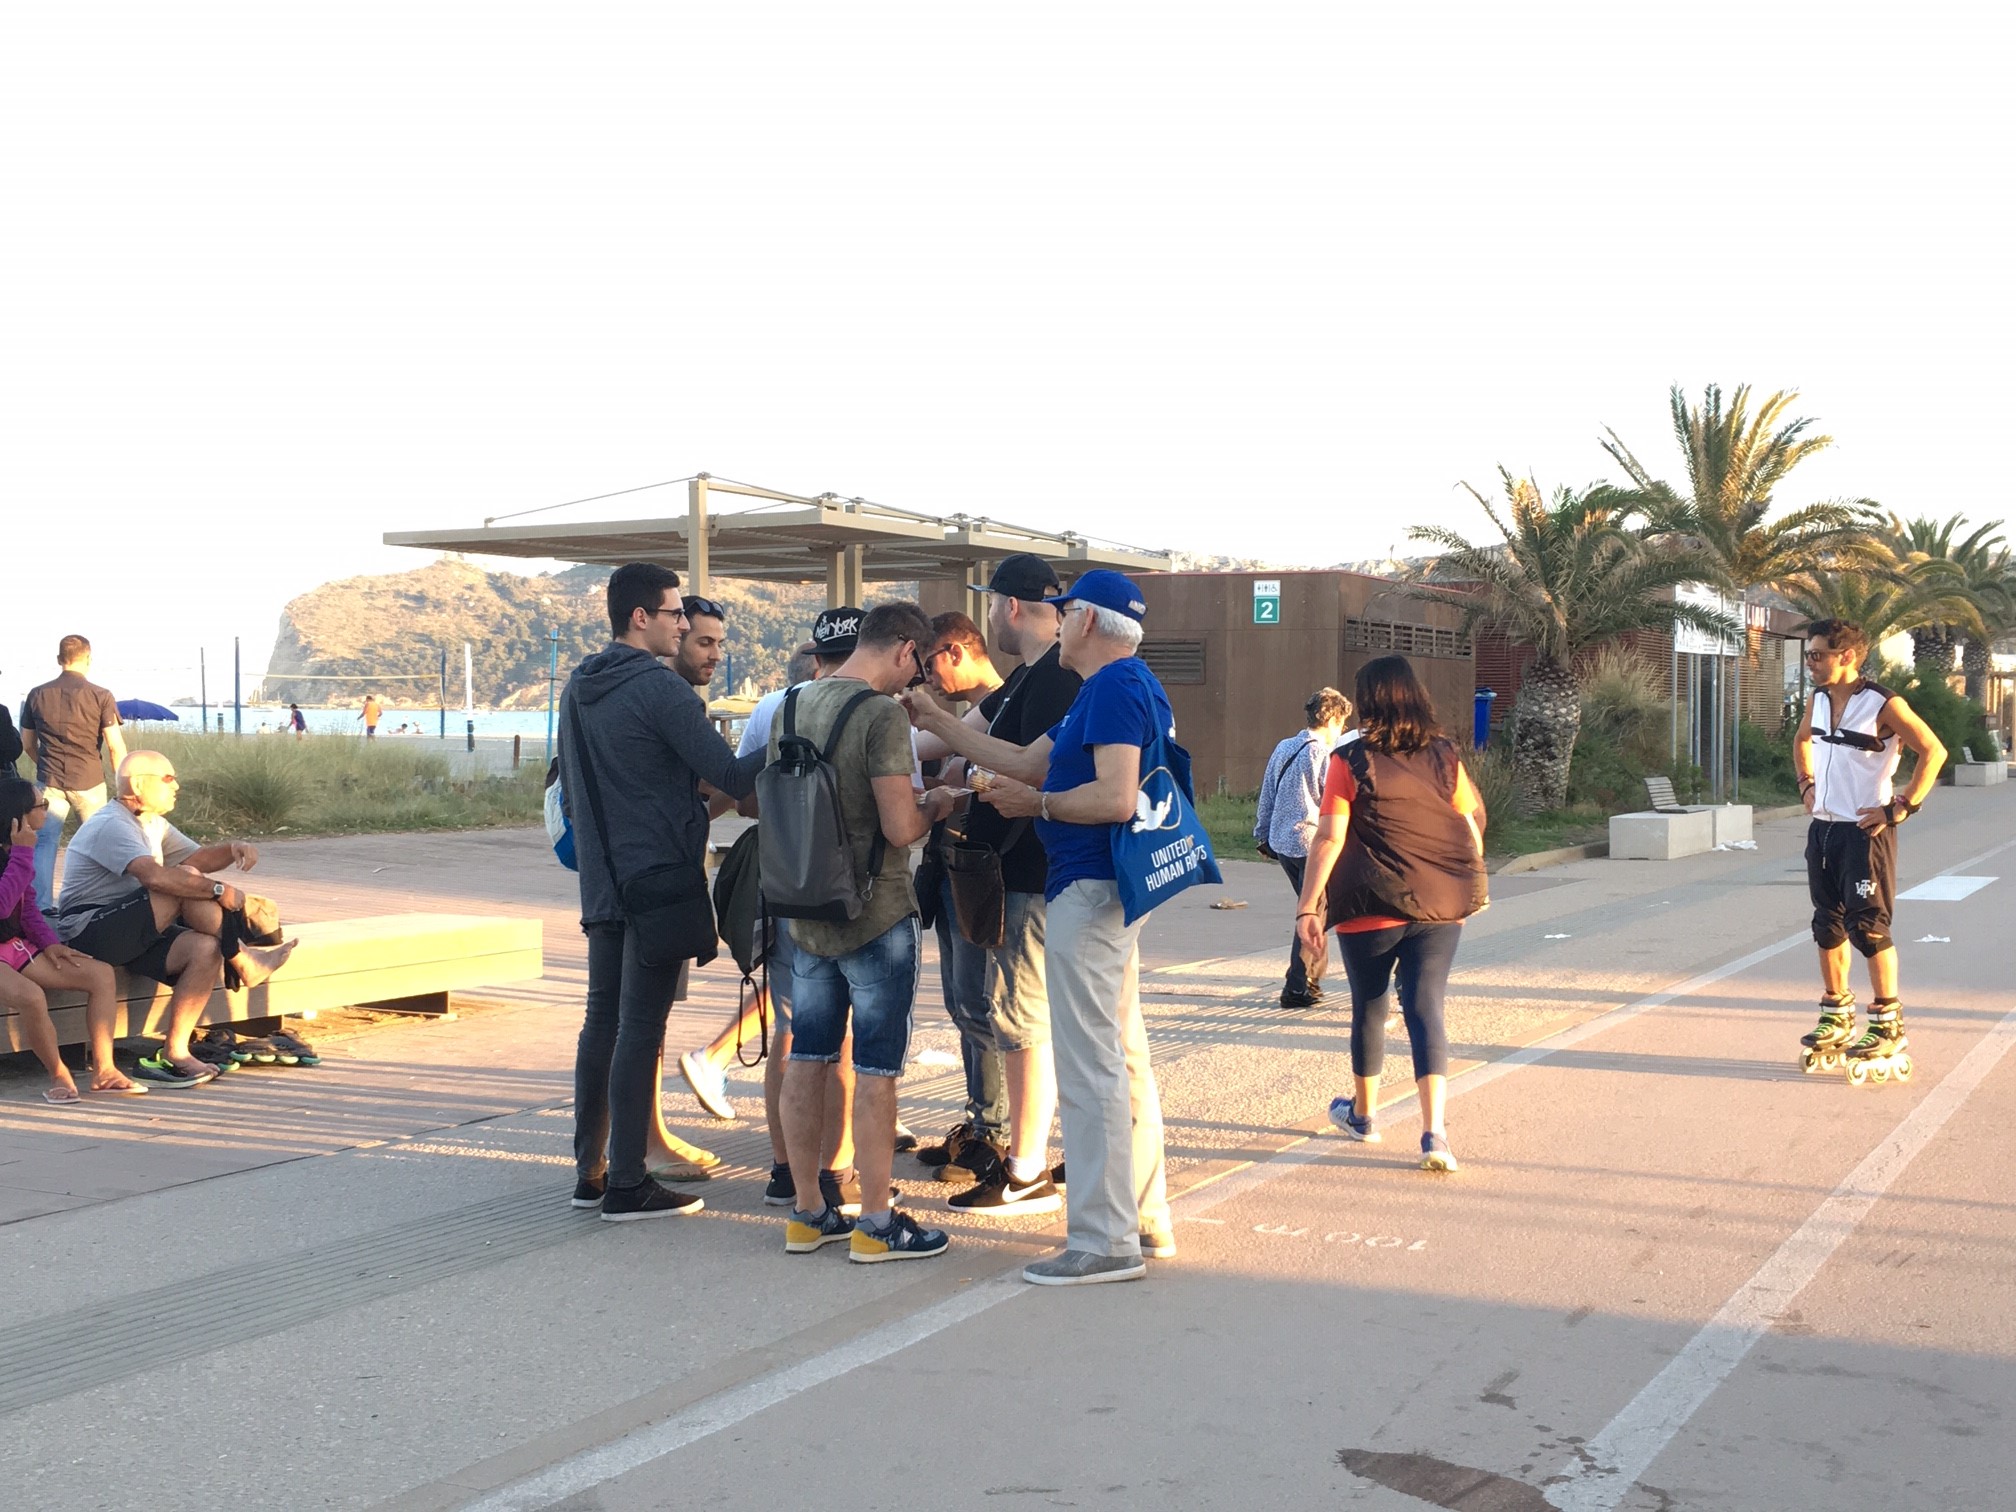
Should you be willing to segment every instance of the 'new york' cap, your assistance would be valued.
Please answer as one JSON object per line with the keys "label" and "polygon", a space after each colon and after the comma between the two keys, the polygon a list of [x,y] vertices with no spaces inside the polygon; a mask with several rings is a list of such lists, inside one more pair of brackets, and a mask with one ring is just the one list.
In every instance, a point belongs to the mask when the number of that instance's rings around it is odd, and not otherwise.
{"label": "'new york' cap", "polygon": [[822,610],[815,620],[812,638],[815,652],[823,656],[852,653],[857,647],[859,628],[863,612],[859,607],[843,606]]}
{"label": "'new york' cap", "polygon": [[1139,622],[1144,621],[1146,606],[1140,588],[1124,574],[1108,569],[1095,569],[1078,576],[1069,591],[1044,599],[1044,603],[1061,606],[1074,602],[1088,603],[1111,610]]}
{"label": "'new york' cap", "polygon": [[1059,591],[1060,581],[1054,569],[1041,557],[1028,553],[1017,553],[1004,558],[997,564],[987,584],[969,584],[974,591],[985,591],[1028,602],[1040,602]]}

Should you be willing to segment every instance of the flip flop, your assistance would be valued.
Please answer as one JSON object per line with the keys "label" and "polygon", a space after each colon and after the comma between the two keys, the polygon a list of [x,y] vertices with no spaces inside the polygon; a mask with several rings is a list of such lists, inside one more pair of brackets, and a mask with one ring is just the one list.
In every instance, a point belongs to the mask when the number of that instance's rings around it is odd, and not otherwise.
{"label": "flip flop", "polygon": [[144,1095],[149,1089],[143,1084],[129,1081],[126,1085],[117,1087],[92,1087],[88,1090],[93,1094],[116,1095]]}
{"label": "flip flop", "polygon": [[43,1090],[42,1095],[44,1101],[54,1105],[71,1105],[81,1101],[81,1096],[75,1088],[69,1089],[66,1096],[64,1089],[52,1086]]}

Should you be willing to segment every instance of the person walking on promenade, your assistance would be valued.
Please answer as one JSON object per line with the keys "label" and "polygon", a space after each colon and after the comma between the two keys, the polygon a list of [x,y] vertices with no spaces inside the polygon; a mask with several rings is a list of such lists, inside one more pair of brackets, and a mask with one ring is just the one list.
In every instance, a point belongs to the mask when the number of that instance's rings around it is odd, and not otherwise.
{"label": "person walking on promenade", "polygon": [[1137,654],[1146,611],[1139,587],[1119,572],[1097,568],[1080,576],[1069,591],[1043,601],[1060,612],[1059,656],[1084,682],[1066,717],[1027,747],[977,732],[940,730],[941,737],[995,774],[981,798],[1006,818],[1032,817],[1046,852],[1045,977],[1067,1168],[1066,1250],[1023,1268],[1024,1279],[1045,1286],[1131,1281],[1147,1274],[1142,1257],[1176,1253],[1165,1182],[1162,1117],[1139,1000],[1139,938],[1146,915],[1127,923],[1113,854],[1114,832],[1137,818],[1142,751],[1175,725],[1165,691]]}
{"label": "person walking on promenade", "polygon": [[[1921,808],[1948,757],[1945,746],[1903,698],[1862,675],[1869,639],[1860,626],[1838,618],[1808,624],[1805,658],[1816,688],[1795,737],[1793,759],[1805,809],[1811,817],[1805,854],[1822,988],[1820,1021],[1802,1039],[1804,1069],[1815,1072],[1847,1065],[1851,1081],[1911,1074],[1900,1004],[1897,951],[1890,930],[1895,893],[1897,828]],[[1848,949],[1850,944],[1865,958],[1872,995],[1865,1034],[1857,1038]],[[1910,785],[1901,796],[1894,789],[1895,772],[1906,748],[1918,758]]]}
{"label": "person walking on promenade", "polygon": [[708,832],[707,806],[697,790],[701,780],[734,797],[747,796],[762,761],[734,757],[710,724],[700,695],[659,660],[676,654],[686,623],[677,574],[653,563],[631,563],[612,572],[606,593],[613,643],[575,668],[563,697],[559,752],[565,789],[581,821],[575,827],[583,928],[588,940],[588,990],[575,1067],[577,1207],[599,1207],[605,1221],[629,1221],[697,1212],[703,1200],[662,1187],[648,1175],[646,1155],[667,1015],[691,963],[658,959],[626,914],[620,888],[659,868],[686,866],[701,875]]}
{"label": "person walking on promenade", "polygon": [[86,994],[86,1024],[93,1075],[90,1090],[131,1093],[146,1091],[119,1072],[114,1061],[112,1028],[117,1009],[113,968],[61,943],[34,901],[35,833],[48,822],[48,802],[36,786],[8,771],[0,772],[0,933],[0,1005],[18,1017],[27,1043],[51,1077],[43,1098],[54,1104],[76,1102],[80,1094],[63,1058],[45,993],[72,989]]}
{"label": "person walking on promenade", "polygon": [[1353,1140],[1378,1142],[1376,1119],[1385,1034],[1381,1002],[1397,974],[1399,1002],[1409,1036],[1422,1119],[1421,1166],[1431,1171],[1457,1170],[1444,1125],[1448,1053],[1444,1006],[1447,982],[1465,919],[1487,902],[1483,857],[1486,814],[1453,743],[1440,730],[1427,692],[1405,657],[1387,656],[1366,663],[1356,676],[1355,691],[1361,738],[1335,751],[1327,774],[1322,811],[1305,869],[1296,923],[1301,946],[1312,955],[1325,947],[1325,929],[1336,929],[1352,995],[1352,1095],[1332,1100],[1331,1123]]}
{"label": "person walking on promenade", "polygon": [[34,765],[34,776],[49,803],[49,820],[36,835],[36,903],[46,916],[57,907],[56,876],[61,832],[73,809],[82,823],[107,803],[107,788],[100,753],[101,742],[115,771],[127,755],[113,694],[88,680],[92,657],[90,641],[80,635],[65,635],[58,644],[59,677],[31,689],[23,704],[20,731],[25,752]]}
{"label": "person walking on promenade", "polygon": [[[1305,729],[1279,743],[1268,759],[1257,800],[1254,838],[1261,855],[1276,860],[1299,899],[1308,852],[1317,826],[1331,753],[1346,736],[1344,727],[1352,715],[1352,702],[1337,690],[1326,686],[1313,693],[1304,705]],[[1328,962],[1328,949],[1312,958],[1305,953],[1298,937],[1291,932],[1289,963],[1279,1001],[1284,1009],[1314,1008],[1323,1001],[1322,979]]]}

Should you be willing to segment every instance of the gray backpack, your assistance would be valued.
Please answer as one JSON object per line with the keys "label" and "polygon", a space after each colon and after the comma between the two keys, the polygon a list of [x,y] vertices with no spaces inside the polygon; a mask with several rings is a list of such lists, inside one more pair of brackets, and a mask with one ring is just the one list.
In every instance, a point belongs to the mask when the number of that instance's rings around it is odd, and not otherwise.
{"label": "gray backpack", "polygon": [[844,924],[861,915],[884,857],[885,842],[878,821],[866,878],[858,876],[844,823],[833,753],[852,713],[864,702],[879,695],[865,688],[842,705],[822,749],[795,729],[795,705],[800,688],[792,688],[783,700],[777,756],[755,780],[759,806],[759,861],[763,896],[770,916]]}

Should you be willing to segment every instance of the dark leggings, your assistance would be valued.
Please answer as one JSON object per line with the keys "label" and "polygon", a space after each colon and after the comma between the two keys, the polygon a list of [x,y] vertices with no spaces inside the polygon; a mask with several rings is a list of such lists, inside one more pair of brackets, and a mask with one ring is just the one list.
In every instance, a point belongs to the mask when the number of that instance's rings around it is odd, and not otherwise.
{"label": "dark leggings", "polygon": [[1444,1002],[1448,978],[1462,930],[1461,922],[1434,924],[1419,923],[1338,935],[1352,997],[1352,1067],[1354,1075],[1369,1078],[1380,1075],[1383,1068],[1385,1034],[1383,1000],[1397,973],[1399,1001],[1410,1040],[1415,1078],[1447,1074],[1448,1057]]}
{"label": "dark leggings", "polygon": [[575,1067],[575,1154],[579,1176],[590,1181],[605,1172],[611,1186],[631,1187],[646,1177],[645,1153],[658,1095],[659,1058],[669,1010],[680,987],[684,961],[668,967],[649,967],[638,961],[632,937],[621,923],[588,926],[588,990]]}

